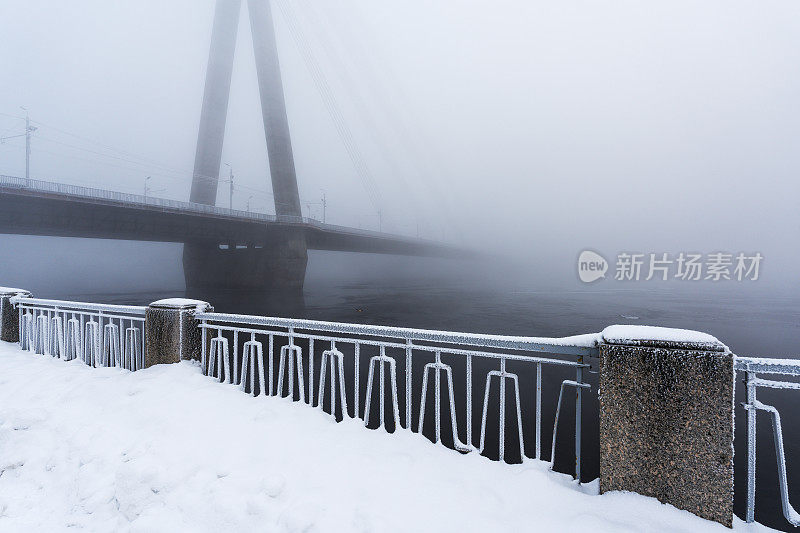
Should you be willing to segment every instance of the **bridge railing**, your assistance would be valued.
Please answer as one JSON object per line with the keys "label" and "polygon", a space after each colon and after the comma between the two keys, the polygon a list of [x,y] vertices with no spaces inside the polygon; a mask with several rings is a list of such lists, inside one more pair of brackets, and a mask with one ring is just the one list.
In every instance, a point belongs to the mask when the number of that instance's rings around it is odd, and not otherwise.
{"label": "bridge railing", "polygon": [[[554,459],[559,416],[565,389],[575,391],[575,475],[580,480],[581,458],[581,396],[589,387],[583,376],[588,367],[583,358],[597,353],[595,334],[562,339],[510,337],[217,313],[197,313],[202,331],[202,369],[205,374],[239,387],[248,394],[291,398],[327,412],[336,418],[348,417],[362,420],[365,426],[393,431],[405,430],[427,435],[432,441],[465,453],[474,452],[507,460],[506,439],[514,443],[513,462],[529,457],[542,457],[542,373],[555,369],[574,371],[574,379],[564,379],[560,384],[555,415],[550,461]],[[519,371],[535,371],[535,416],[523,416],[520,389],[528,384],[520,378]],[[523,425],[534,424],[533,443],[526,441]],[[480,409],[480,424],[473,422],[473,410]],[[506,428],[515,426],[516,435],[506,435]],[[512,405],[508,426],[507,397]],[[496,425],[488,426],[488,418],[496,419]],[[487,451],[489,440],[497,447]],[[483,396],[475,395],[483,384]],[[540,355],[560,354],[563,358]]]}
{"label": "bridge railing", "polygon": [[[211,214],[271,222],[276,222],[277,216],[268,214],[231,209],[208,205],[115,191],[34,179],[29,179],[12,176],[0,175],[0,187],[21,189],[79,197],[114,201],[127,204],[168,208],[185,211]],[[302,217],[285,217],[287,222],[303,222]]]}
{"label": "bridge railing", "polygon": [[[83,198],[112,201],[130,205],[135,205],[214,215],[216,216],[265,222],[308,225],[319,229],[360,235],[389,237],[403,239],[411,238],[388,234],[380,232],[325,223],[308,217],[285,215],[275,215],[208,205],[115,191],[35,179],[28,179],[14,176],[0,175],[0,188],[34,191]],[[416,240],[422,243],[422,238]]]}
{"label": "bridge railing", "polygon": [[101,304],[31,298],[13,298],[12,302],[18,307],[20,329],[19,344],[22,349],[66,360],[79,359],[92,367],[121,367],[132,371],[145,368],[145,307]]}
{"label": "bridge railing", "polygon": [[787,521],[796,527],[800,525],[800,515],[789,502],[789,493],[781,417],[776,407],[762,403],[757,398],[757,388],[800,390],[800,383],[791,381],[764,379],[758,375],[765,374],[775,376],[800,377],[800,361],[789,359],[771,359],[744,357],[736,357],[735,362],[736,371],[744,375],[746,388],[746,400],[743,406],[747,414],[747,495],[746,522],[754,522],[756,490],[756,419],[757,411],[763,411],[769,414],[772,420],[773,441],[777,462],[778,482],[783,514]]}

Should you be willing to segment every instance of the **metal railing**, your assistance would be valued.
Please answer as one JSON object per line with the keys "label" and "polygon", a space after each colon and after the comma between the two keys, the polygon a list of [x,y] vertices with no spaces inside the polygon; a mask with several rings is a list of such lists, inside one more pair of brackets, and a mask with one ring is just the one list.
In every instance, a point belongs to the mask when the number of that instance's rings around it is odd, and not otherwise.
{"label": "metal railing", "polygon": [[746,522],[750,523],[754,521],[756,489],[756,415],[759,410],[769,413],[772,419],[773,437],[777,461],[778,481],[783,513],[787,521],[796,527],[800,525],[800,516],[789,501],[789,495],[783,437],[780,414],[775,407],[761,402],[757,399],[757,388],[764,388],[800,390],[800,383],[788,381],[779,381],[759,378],[759,374],[790,376],[800,376],[800,361],[796,360],[736,357],[735,362],[736,371],[745,373],[746,401],[743,406],[747,413],[747,457],[748,461],[747,480]]}
{"label": "metal railing", "polygon": [[[553,429],[553,443],[550,460],[554,460],[556,431],[565,386],[574,388],[576,396],[575,431],[575,477],[580,480],[581,458],[581,393],[590,387],[584,380],[584,371],[589,368],[582,358],[597,355],[596,334],[559,339],[485,335],[216,313],[198,313],[202,334],[202,369],[205,374],[234,385],[253,395],[286,397],[325,410],[326,382],[329,373],[328,411],[331,415],[361,419],[365,425],[396,431],[402,429],[423,434],[431,392],[433,396],[433,431],[428,431],[435,443],[443,443],[442,422],[448,427],[444,436],[457,451],[483,454],[486,450],[490,393],[495,390],[499,396],[493,411],[498,413],[497,458],[506,460],[506,397],[512,387],[520,460],[527,457],[520,397],[521,379],[508,366],[535,368],[535,440],[533,458],[541,458],[542,408],[542,372],[545,367],[555,367],[574,371],[575,379],[561,382]],[[473,429],[473,384],[479,363],[483,364],[485,380],[478,445]],[[458,399],[466,413],[463,430],[458,425],[454,376],[455,367],[464,378],[464,396]],[[362,389],[362,354],[368,358],[366,388]],[[443,420],[442,393],[447,395],[450,420]],[[571,356],[564,359],[534,355],[541,352]],[[421,383],[414,383],[414,368],[422,373]],[[401,384],[404,388],[401,422]],[[397,380],[399,371],[405,376],[402,383]],[[418,406],[418,418],[413,418],[414,406]],[[386,417],[387,398],[390,415]]]}
{"label": "metal railing", "polygon": [[213,215],[219,217],[241,219],[269,223],[301,224],[324,230],[359,235],[398,239],[419,242],[433,242],[422,239],[326,223],[308,217],[285,215],[275,215],[220,207],[203,204],[121,192],[41,180],[5,175],[0,175],[0,188],[34,191],[80,198],[103,200],[139,206]]}
{"label": "metal railing", "polygon": [[18,308],[20,329],[19,342],[21,349],[66,360],[79,359],[92,367],[119,367],[134,371],[145,367],[145,307],[100,304],[19,297],[10,300]]}
{"label": "metal railing", "polygon": [[[405,430],[428,435],[430,439],[464,453],[488,454],[490,398],[496,390],[497,436],[497,459],[506,461],[506,401],[511,393],[520,458],[542,459],[542,375],[545,368],[574,372],[574,379],[563,379],[558,388],[549,461],[554,464],[559,421],[565,390],[575,390],[575,478],[581,480],[582,392],[591,389],[583,374],[590,367],[583,358],[598,356],[598,334],[561,338],[502,336],[206,312],[195,314],[202,332],[201,372],[256,396],[287,397],[325,411],[332,415],[363,420],[364,425],[394,431]],[[145,307],[77,302],[16,296],[10,299],[19,312],[19,346],[24,350],[65,360],[79,359],[92,367],[121,367],[132,371],[145,368]],[[800,382],[765,379],[759,375],[800,377],[800,360],[734,357],[734,371],[743,374],[747,400],[742,404],[747,414],[747,479],[746,522],[754,522],[756,487],[756,412],[769,412],[772,425],[783,517],[794,526],[800,526],[800,515],[790,503],[780,411],[756,398],[758,388],[800,390]],[[522,429],[531,422],[523,416],[520,388],[525,383],[509,366],[535,370],[533,453]],[[484,383],[479,430],[476,435],[473,419],[475,386]],[[463,376],[463,396],[458,396],[454,375]],[[368,359],[365,389],[362,385],[362,355]],[[425,431],[425,420],[431,420],[429,403],[433,403],[432,431]],[[442,393],[446,395],[447,417],[442,409]],[[548,357],[537,354],[557,354],[564,358]],[[467,413],[459,425],[459,412]]]}

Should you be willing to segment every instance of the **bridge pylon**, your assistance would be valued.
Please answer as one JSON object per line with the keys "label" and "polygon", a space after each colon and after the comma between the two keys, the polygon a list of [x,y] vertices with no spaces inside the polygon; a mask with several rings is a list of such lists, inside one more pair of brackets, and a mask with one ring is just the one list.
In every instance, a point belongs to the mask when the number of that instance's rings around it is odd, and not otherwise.
{"label": "bridge pylon", "polygon": [[[248,290],[302,290],[307,260],[307,248],[304,233],[288,226],[277,238],[273,238],[268,246],[257,248],[244,243],[221,243],[214,241],[193,241],[185,243],[183,259],[187,288],[224,288]],[[273,19],[270,0],[247,0],[248,7],[275,208],[276,215],[296,217],[302,216]],[[242,0],[217,0],[205,84],[190,201],[215,206],[217,194],[235,48]]]}

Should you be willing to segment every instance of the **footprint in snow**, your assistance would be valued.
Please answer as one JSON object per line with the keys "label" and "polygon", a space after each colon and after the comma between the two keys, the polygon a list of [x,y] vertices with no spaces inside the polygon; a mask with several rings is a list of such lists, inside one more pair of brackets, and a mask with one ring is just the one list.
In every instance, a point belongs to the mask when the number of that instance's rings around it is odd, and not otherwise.
{"label": "footprint in snow", "polygon": [[262,485],[262,491],[272,498],[276,498],[283,492],[285,484],[285,477],[278,475],[273,475],[264,479]]}

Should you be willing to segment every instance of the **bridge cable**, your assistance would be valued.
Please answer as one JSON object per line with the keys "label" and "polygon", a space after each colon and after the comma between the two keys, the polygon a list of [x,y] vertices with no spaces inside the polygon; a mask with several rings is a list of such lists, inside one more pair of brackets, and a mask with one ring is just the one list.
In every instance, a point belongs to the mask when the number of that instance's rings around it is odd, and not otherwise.
{"label": "bridge cable", "polygon": [[[317,30],[315,34],[332,65],[332,71],[338,75],[368,131],[376,136],[380,136],[380,128],[376,119],[369,106],[363,97],[360,85],[355,81],[347,64],[337,51],[337,47],[330,35],[330,31],[325,23],[324,18],[319,16],[308,0],[301,0],[295,3],[308,21],[307,27]],[[418,220],[420,216],[419,208],[421,203],[416,191],[409,184],[397,163],[397,156],[393,157],[389,150],[386,142],[375,142],[381,157],[390,168],[391,173],[411,194],[415,200],[411,205]]]}
{"label": "bridge cable", "polygon": [[[44,124],[38,121],[31,121],[45,127],[97,145],[116,152],[127,155],[137,159],[132,159],[101,152],[39,135],[36,137],[42,140],[100,156],[134,164],[150,169],[155,169],[180,175],[187,180],[193,179],[192,172],[187,169],[182,170],[176,167],[171,167],[142,156],[92,140],[56,127]],[[239,188],[250,190],[273,198],[272,192],[240,184]],[[151,171],[150,174],[174,180],[179,178]],[[140,169],[115,165],[119,168],[140,171]],[[212,180],[218,179],[208,176],[197,176],[201,179]],[[222,177],[217,181],[228,182],[226,178]],[[55,155],[65,155],[55,152],[46,152]],[[83,157],[82,160],[92,161]]]}
{"label": "bridge cable", "polygon": [[[86,137],[37,121],[32,121],[39,125],[99,146],[103,148],[117,152],[129,157],[122,157],[93,150],[38,135],[37,138],[100,156],[134,164],[150,169],[155,168],[165,172],[177,174],[187,181],[195,178],[203,180],[221,182],[230,182],[223,176],[217,177],[194,174],[191,170],[168,166],[146,157],[102,143]],[[274,196],[272,192],[241,184],[237,184],[237,188],[245,189],[269,198],[274,202]],[[148,172],[152,175],[174,180],[178,180],[180,178],[154,172]],[[119,168],[126,168],[130,170],[138,170],[128,167],[113,165]],[[56,155],[62,155],[55,152],[47,152]],[[301,199],[304,204],[310,203]],[[86,162],[90,160],[83,158]]]}
{"label": "bridge cable", "polygon": [[282,0],[276,0],[277,4],[287,25],[289,32],[301,54],[317,90],[341,140],[358,176],[361,180],[373,207],[380,213],[381,208],[380,193],[371,172],[362,155],[351,131],[345,120],[337,101],[302,30],[297,23],[297,18],[289,3]]}
{"label": "bridge cable", "polygon": [[[398,113],[392,102],[403,102],[408,100],[389,62],[374,62],[371,54],[366,50],[376,50],[375,42],[380,42],[371,30],[372,26],[365,21],[357,5],[347,13],[347,24],[341,23],[336,25],[338,31],[332,32],[344,47],[344,43],[340,34],[354,24],[360,30],[356,32],[348,31],[352,46],[348,46],[348,57],[359,56],[367,85],[375,95],[389,94],[380,100],[385,104],[379,107],[400,142],[401,147],[409,154],[407,158],[431,196],[435,198],[436,214],[444,218],[444,222],[453,229],[457,225],[454,220],[449,196],[443,193],[435,176],[444,175],[439,166],[431,155],[431,143],[419,141],[422,132],[417,131],[411,136],[404,113]],[[342,11],[333,10],[337,15]],[[387,84],[383,79],[390,80]],[[365,40],[371,41],[365,44]]]}

